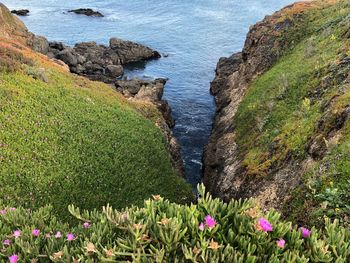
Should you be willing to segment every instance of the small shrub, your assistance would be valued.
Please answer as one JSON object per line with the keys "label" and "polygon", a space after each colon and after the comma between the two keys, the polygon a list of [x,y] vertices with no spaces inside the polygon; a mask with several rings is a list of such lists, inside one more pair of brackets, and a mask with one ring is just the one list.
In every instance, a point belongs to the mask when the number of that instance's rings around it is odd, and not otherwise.
{"label": "small shrub", "polygon": [[0,71],[7,72],[13,72],[20,69],[22,64],[31,65],[33,65],[33,61],[28,58],[27,58],[21,53],[13,49],[7,48],[0,46]]}
{"label": "small shrub", "polygon": [[33,77],[34,79],[44,81],[42,82],[48,83],[49,81],[48,77],[44,68],[39,68],[27,66],[25,68],[27,74]]}

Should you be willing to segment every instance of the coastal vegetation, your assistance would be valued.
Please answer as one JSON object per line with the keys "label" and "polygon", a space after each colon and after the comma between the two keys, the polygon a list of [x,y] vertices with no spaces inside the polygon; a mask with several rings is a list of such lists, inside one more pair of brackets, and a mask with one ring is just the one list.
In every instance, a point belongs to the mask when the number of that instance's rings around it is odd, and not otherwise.
{"label": "coastal vegetation", "polygon": [[196,205],[181,205],[172,203],[158,195],[146,200],[142,206],[115,210],[109,206],[104,207],[102,212],[92,211],[82,211],[72,206],[68,207],[70,211],[80,222],[75,226],[61,223],[51,212],[51,207],[47,206],[37,210],[31,211],[21,208],[2,207],[0,238],[2,242],[1,258],[12,263],[22,262],[24,258],[28,262],[204,262],[251,262],[289,262],[348,262],[350,258],[350,230],[340,226],[337,221],[326,220],[325,230],[310,229],[281,220],[277,212],[262,213],[251,200],[223,202],[218,199],[213,199],[201,185],[199,191],[202,197]]}
{"label": "coastal vegetation", "polygon": [[303,187],[295,192],[295,198],[292,205],[287,204],[288,213],[296,220],[306,216],[308,220],[312,219],[314,224],[318,220],[323,221],[323,215],[339,218],[343,223],[348,223],[349,209],[347,204],[348,196],[350,167],[349,156],[349,136],[350,132],[348,119],[349,107],[349,75],[350,65],[349,41],[350,4],[345,1],[340,1],[336,4],[312,8],[307,10],[301,23],[295,27],[303,35],[293,34],[283,36],[287,42],[294,43],[292,49],[279,59],[273,67],[251,83],[234,119],[237,133],[237,141],[244,157],[243,160],[248,176],[267,177],[270,173],[283,167],[288,159],[296,159],[302,161],[310,157],[311,163],[302,173]]}
{"label": "coastal vegetation", "polygon": [[191,187],[177,173],[172,166],[163,134],[155,123],[163,117],[152,104],[145,101],[131,102],[105,84],[88,80],[70,73],[63,67],[23,45],[15,39],[1,38],[0,47],[0,182],[1,186],[0,199],[13,206],[23,205],[27,208],[37,208],[51,203],[55,212],[61,218],[68,219],[67,206],[73,204],[85,209],[97,208],[109,203],[118,209],[132,204],[142,204],[144,199],[152,194],[159,194],[173,201],[186,202],[193,199]]}
{"label": "coastal vegetation", "polygon": [[[215,198],[199,184],[196,203],[191,189],[175,168],[167,140],[171,140],[172,119],[167,121],[158,108],[164,108],[170,117],[170,108],[166,102],[156,105],[161,99],[165,81],[115,80],[123,71],[107,76],[114,81],[107,84],[73,74],[75,66],[89,64],[90,50],[100,50],[101,54],[109,53],[102,62],[95,53],[98,76],[105,74],[105,64],[125,42],[114,38],[109,47],[83,43],[80,47],[93,46],[82,55],[67,46],[52,57],[35,52],[26,41],[33,40],[21,23],[0,3],[0,262],[24,262],[277,262],[350,262],[350,256],[350,177],[350,102],[350,4],[344,0],[295,4],[251,28],[244,51],[221,61],[217,73],[221,79],[215,81],[212,90],[217,97],[219,127],[214,127],[224,138],[209,158],[212,171],[224,171],[227,178],[209,178],[210,189],[225,200]],[[266,184],[279,190],[261,196],[273,201],[279,212],[261,204],[261,199],[243,199],[265,190]],[[82,62],[64,63],[58,59],[64,54],[74,62],[76,57],[83,56]],[[91,78],[97,76],[81,69],[78,73]],[[266,45],[257,48],[256,43]],[[277,176],[281,171],[287,175]]]}

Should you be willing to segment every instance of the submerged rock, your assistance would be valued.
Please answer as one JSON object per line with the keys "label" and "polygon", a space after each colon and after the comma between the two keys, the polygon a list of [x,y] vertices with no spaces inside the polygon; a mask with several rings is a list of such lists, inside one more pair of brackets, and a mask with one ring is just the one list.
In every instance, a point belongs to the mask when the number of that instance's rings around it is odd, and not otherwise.
{"label": "submerged rock", "polygon": [[95,11],[89,8],[78,8],[80,9],[69,10],[68,12],[77,14],[82,15],[97,17],[103,17],[105,16],[101,13],[97,11]]}
{"label": "submerged rock", "polygon": [[26,16],[28,15],[30,11],[26,9],[21,9],[17,10],[13,10],[10,12],[19,16]]}

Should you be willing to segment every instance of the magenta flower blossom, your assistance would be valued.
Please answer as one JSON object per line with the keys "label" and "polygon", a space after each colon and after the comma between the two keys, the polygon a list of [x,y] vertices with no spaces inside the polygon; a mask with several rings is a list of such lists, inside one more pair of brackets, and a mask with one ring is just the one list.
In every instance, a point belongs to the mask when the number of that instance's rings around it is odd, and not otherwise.
{"label": "magenta flower blossom", "polygon": [[59,231],[57,231],[55,235],[55,238],[61,238],[62,236],[61,232]]}
{"label": "magenta flower blossom", "polygon": [[208,227],[209,229],[214,228],[217,223],[214,218],[209,215],[208,214],[205,218],[205,223]]}
{"label": "magenta flower blossom", "polygon": [[7,239],[3,241],[3,245],[8,246],[11,244],[11,240]]}
{"label": "magenta flower blossom", "polygon": [[13,232],[13,236],[16,238],[20,237],[21,235],[21,231],[20,230],[16,230]]}
{"label": "magenta flower blossom", "polygon": [[282,248],[286,247],[285,246],[285,242],[286,243],[284,239],[281,239],[277,241],[277,247]]}
{"label": "magenta flower blossom", "polygon": [[11,255],[9,258],[10,263],[17,263],[19,259],[18,255],[14,254],[15,255]]}
{"label": "magenta flower blossom", "polygon": [[87,222],[86,221],[83,225],[84,229],[85,227],[86,229],[90,227],[90,224]]}
{"label": "magenta flower blossom", "polygon": [[75,235],[72,233],[68,233],[67,236],[67,240],[70,241],[74,240],[75,239]]}
{"label": "magenta flower blossom", "polygon": [[312,232],[308,229],[303,227],[301,227],[300,230],[302,234],[303,239],[304,238],[306,238],[310,237],[311,233]]}
{"label": "magenta flower blossom", "polygon": [[0,213],[1,215],[5,215],[6,213],[6,209],[2,209],[1,211],[0,209]]}
{"label": "magenta flower blossom", "polygon": [[32,235],[38,237],[40,234],[40,230],[39,229],[35,229],[33,230],[32,231]]}
{"label": "magenta flower blossom", "polygon": [[258,229],[264,232],[271,232],[273,230],[272,226],[269,221],[264,218],[260,218],[258,221]]}
{"label": "magenta flower blossom", "polygon": [[199,225],[199,229],[202,231],[204,231],[205,226],[203,222]]}

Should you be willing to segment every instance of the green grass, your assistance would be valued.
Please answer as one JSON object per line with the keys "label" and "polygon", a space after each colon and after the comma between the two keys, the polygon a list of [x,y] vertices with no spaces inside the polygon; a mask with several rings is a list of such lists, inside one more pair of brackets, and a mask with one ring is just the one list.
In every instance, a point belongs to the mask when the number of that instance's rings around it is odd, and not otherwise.
{"label": "green grass", "polygon": [[[251,83],[245,96],[239,107],[234,120],[239,148],[248,175],[253,178],[257,176],[264,177],[268,176],[276,169],[283,166],[288,158],[303,160],[308,156],[307,147],[310,139],[318,135],[317,126],[324,114],[324,106],[337,96],[333,103],[329,106],[332,117],[326,120],[329,126],[334,126],[333,121],[338,113],[350,105],[350,91],[349,83],[340,85],[332,75],[332,68],[340,71],[338,63],[341,56],[349,56],[349,38],[343,36],[349,28],[350,16],[349,18],[350,5],[344,1],[340,1],[332,6],[311,9],[306,12],[306,19],[301,26],[303,32],[308,32],[302,37],[298,36],[298,42],[294,43],[294,48],[281,57],[273,67]],[[320,180],[318,190],[313,193],[299,189],[295,191],[295,204],[293,208],[298,214],[301,210],[307,213],[309,202],[299,202],[307,197],[314,198],[326,189],[325,185],[330,181],[334,181],[334,188],[344,185],[349,185],[350,175],[350,126],[348,122],[340,131],[341,135],[339,140],[333,145],[329,146],[328,152],[323,160],[316,160],[316,165],[309,171],[304,171],[304,177],[306,188],[316,187],[310,184],[310,173],[314,175],[324,163],[332,163],[331,168],[322,171],[322,177],[316,176]],[[322,84],[324,92],[319,98],[312,95]],[[287,35],[287,41],[295,41],[292,35]],[[328,77],[332,80],[324,85],[322,81]],[[320,202],[315,198],[314,202],[319,206]],[[350,74],[347,68],[343,74]],[[329,134],[324,134],[326,140]],[[295,218],[303,216],[299,214]]]}
{"label": "green grass", "polygon": [[141,115],[128,103],[108,86],[101,83],[89,81],[62,71],[50,63],[39,60],[35,56],[37,65],[29,69],[32,72],[43,66],[48,81],[45,82],[28,74],[28,66],[20,70],[3,70],[0,74],[0,183],[1,187],[0,198],[14,205],[24,205],[28,207],[39,207],[45,204],[52,204],[57,212],[65,218],[68,204],[74,204],[83,208],[98,208],[109,203],[115,207],[120,208],[134,204],[142,204],[144,199],[154,194],[160,194],[165,197],[181,203],[190,200],[192,196],[191,188],[183,179],[179,177],[172,167],[169,154],[166,149],[165,140],[161,132],[152,122]]}

